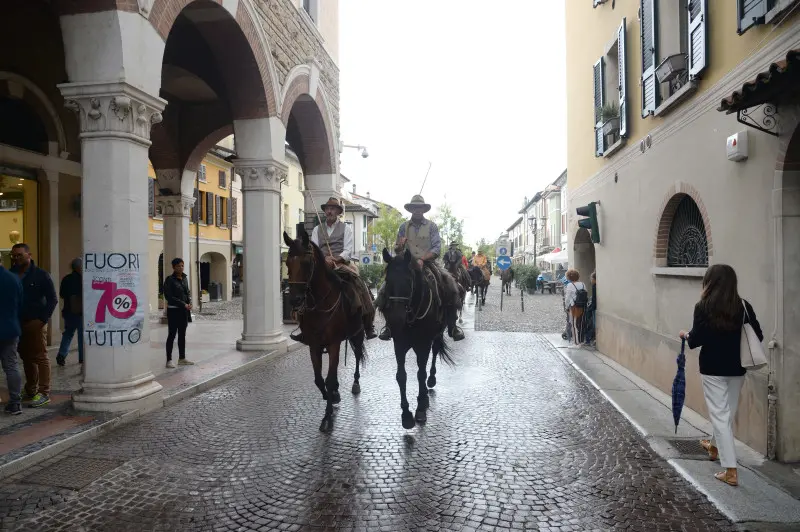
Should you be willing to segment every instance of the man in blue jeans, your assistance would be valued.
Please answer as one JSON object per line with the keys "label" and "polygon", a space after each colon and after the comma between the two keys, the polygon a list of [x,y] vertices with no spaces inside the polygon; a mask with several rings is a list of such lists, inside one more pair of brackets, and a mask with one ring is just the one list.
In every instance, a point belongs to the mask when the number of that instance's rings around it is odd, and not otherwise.
{"label": "man in blue jeans", "polygon": [[9,402],[4,409],[6,413],[12,415],[18,415],[22,413],[21,404],[21,391],[22,381],[18,366],[17,344],[21,334],[20,319],[23,301],[22,286],[17,276],[13,274],[0,265],[0,294],[3,294],[3,299],[0,305],[0,361],[6,376],[9,393]]}
{"label": "man in blue jeans", "polygon": [[79,363],[84,363],[84,350],[82,304],[82,261],[79,257],[71,262],[72,272],[62,279],[59,292],[64,304],[62,311],[64,322],[64,329],[61,342],[56,361],[59,366],[64,366],[74,334],[78,331],[78,351]]}

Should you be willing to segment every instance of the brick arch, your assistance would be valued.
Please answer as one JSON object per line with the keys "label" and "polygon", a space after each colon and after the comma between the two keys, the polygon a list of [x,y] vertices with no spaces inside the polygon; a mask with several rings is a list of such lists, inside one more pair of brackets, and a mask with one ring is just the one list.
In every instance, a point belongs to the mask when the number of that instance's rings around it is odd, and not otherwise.
{"label": "brick arch", "polygon": [[[275,71],[267,41],[260,30],[260,23],[253,18],[257,16],[249,0],[237,0],[235,14],[231,14],[223,5],[223,0],[155,0],[148,19],[161,37],[166,41],[178,15],[189,5],[198,2],[218,5],[219,9],[230,15],[230,24],[202,24],[199,29],[211,47],[229,90],[234,119],[260,118],[277,116],[277,86]],[[231,30],[234,25],[238,31]]]}
{"label": "brick arch", "polygon": [[800,105],[787,106],[781,107],[781,129],[788,134],[779,136],[779,152],[776,165],[776,170],[781,171],[800,171]]}
{"label": "brick arch", "polygon": [[671,226],[678,206],[685,196],[689,196],[696,204],[701,214],[707,238],[709,263],[712,263],[713,249],[710,220],[705,206],[698,192],[692,185],[682,182],[677,182],[671,186],[665,195],[659,210],[658,224],[654,244],[653,257],[657,266],[666,266]]}
{"label": "brick arch", "polygon": [[196,171],[204,158],[209,151],[216,146],[219,141],[230,135],[234,134],[234,129],[232,124],[228,124],[217,129],[209,134],[197,144],[193,150],[189,153],[184,170]]}
{"label": "brick arch", "polygon": [[287,139],[300,158],[304,172],[309,175],[337,173],[337,139],[334,132],[328,104],[321,88],[317,88],[315,96],[310,94],[310,77],[306,71],[299,71],[294,74],[285,91],[281,107],[281,118],[287,129]]}

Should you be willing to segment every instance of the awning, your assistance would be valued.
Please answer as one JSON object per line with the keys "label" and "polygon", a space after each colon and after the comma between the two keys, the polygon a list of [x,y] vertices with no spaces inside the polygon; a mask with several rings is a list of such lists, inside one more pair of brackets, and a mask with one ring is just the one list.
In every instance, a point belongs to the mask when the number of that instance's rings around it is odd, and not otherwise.
{"label": "awning", "polygon": [[537,261],[541,261],[546,262],[551,264],[564,263],[568,263],[568,254],[567,250],[560,250],[560,251],[552,253],[547,254],[537,258]]}
{"label": "awning", "polygon": [[[741,88],[722,100],[717,110],[728,114],[737,113],[737,120],[742,123],[773,135],[778,135],[774,130],[776,120],[772,118],[777,111],[776,107],[778,102],[792,96],[800,95],[800,50],[790,50],[783,60],[770,64],[767,70],[758,74],[754,79],[743,84]],[[758,106],[765,106],[762,110],[763,117],[750,115]]]}

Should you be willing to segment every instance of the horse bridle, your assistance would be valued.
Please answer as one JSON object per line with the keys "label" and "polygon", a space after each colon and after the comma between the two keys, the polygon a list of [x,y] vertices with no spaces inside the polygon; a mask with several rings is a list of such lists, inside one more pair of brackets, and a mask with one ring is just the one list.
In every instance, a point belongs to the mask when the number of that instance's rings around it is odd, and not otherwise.
{"label": "horse bridle", "polygon": [[[316,310],[317,301],[311,289],[311,283],[317,270],[317,262],[314,258],[313,252],[308,251],[304,254],[311,257],[311,273],[306,281],[293,281],[289,280],[287,284],[294,285],[305,285],[305,294],[302,302],[296,307],[292,305],[292,310],[301,315],[309,311],[316,311],[322,313],[326,313],[334,311],[340,303],[342,298],[341,292],[337,300],[331,308],[324,310]],[[322,298],[322,302],[332,293],[332,289]],[[309,300],[313,301],[313,305],[309,306],[308,303]]]}
{"label": "horse bridle", "polygon": [[[417,321],[424,319],[427,316],[431,309],[433,301],[433,290],[428,286],[428,305],[424,313],[420,316],[419,312],[424,304],[425,299],[424,292],[418,307],[415,311],[411,305],[411,300],[414,294],[415,276],[411,275],[411,288],[409,296],[388,296],[389,301],[405,301],[406,317],[406,324],[410,325]],[[420,273],[424,276],[424,270]],[[437,282],[434,276],[434,283]],[[409,268],[410,271],[414,272]]]}

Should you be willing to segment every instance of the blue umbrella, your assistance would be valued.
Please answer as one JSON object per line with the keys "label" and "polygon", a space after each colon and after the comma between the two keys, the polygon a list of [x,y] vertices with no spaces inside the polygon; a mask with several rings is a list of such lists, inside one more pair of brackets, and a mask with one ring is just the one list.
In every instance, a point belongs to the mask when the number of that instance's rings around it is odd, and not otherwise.
{"label": "blue umbrella", "polygon": [[672,405],[673,417],[675,425],[675,432],[677,435],[677,430],[685,400],[686,385],[685,368],[685,339],[682,339],[681,346],[681,350],[677,358],[677,372],[672,385]]}

